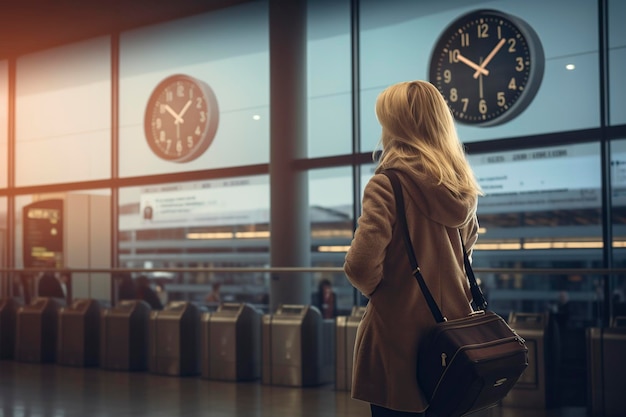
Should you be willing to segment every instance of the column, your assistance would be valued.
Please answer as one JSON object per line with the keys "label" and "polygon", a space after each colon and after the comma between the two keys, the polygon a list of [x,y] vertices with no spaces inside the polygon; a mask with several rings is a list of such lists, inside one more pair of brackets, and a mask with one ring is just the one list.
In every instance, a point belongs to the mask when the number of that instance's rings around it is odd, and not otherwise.
{"label": "column", "polygon": [[[270,205],[270,258],[272,267],[310,267],[310,234],[307,172],[297,172],[293,164],[296,159],[307,157],[307,98],[306,55],[307,51],[306,20],[306,0],[269,0],[270,61]],[[311,290],[310,273],[272,273],[270,283],[270,311],[274,312],[280,304],[311,304]]]}

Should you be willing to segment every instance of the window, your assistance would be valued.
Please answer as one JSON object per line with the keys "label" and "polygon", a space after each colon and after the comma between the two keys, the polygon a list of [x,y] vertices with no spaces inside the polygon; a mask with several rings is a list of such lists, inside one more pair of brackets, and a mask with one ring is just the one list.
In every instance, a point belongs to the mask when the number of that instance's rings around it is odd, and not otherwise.
{"label": "window", "polygon": [[111,172],[111,121],[110,38],[101,37],[20,57],[17,61],[16,100],[16,186],[49,184],[110,178]]}
{"label": "window", "polygon": [[350,1],[325,0],[321,1],[308,2],[308,19],[307,23],[308,37],[307,49],[308,101],[308,157],[312,158],[350,153],[352,149],[352,100],[350,14]]}
{"label": "window", "polygon": [[8,154],[8,138],[7,134],[8,130],[8,122],[9,112],[8,103],[9,99],[8,86],[8,61],[0,61],[0,166],[6,167],[0,170],[0,188],[5,188],[8,184],[7,180]]}
{"label": "window", "polygon": [[621,73],[626,64],[626,30],[619,17],[626,14],[626,3],[618,0],[608,0],[608,23],[609,33],[608,37],[609,57],[609,77],[610,125],[626,124],[626,96],[621,92],[626,91],[626,81]]}
{"label": "window", "polygon": [[159,184],[142,187],[127,187],[120,190],[119,223],[119,265],[124,268],[144,268],[154,270],[149,276],[160,283],[166,292],[168,300],[203,301],[213,282],[221,282],[222,301],[263,303],[269,288],[268,278],[263,273],[199,272],[184,272],[173,274],[160,272],[159,268],[228,267],[263,267],[269,265],[269,181],[267,176],[252,176],[195,182]]}
{"label": "window", "polygon": [[[111,209],[110,190],[101,189],[58,193],[17,196],[15,202],[15,230],[16,268],[32,267],[89,269],[111,268]],[[73,298],[93,298],[101,300],[110,300],[110,276],[105,273],[73,273],[67,284]]]}
{"label": "window", "polygon": [[[254,2],[238,6],[125,32],[120,37],[120,144],[119,166],[121,177],[181,172],[268,163],[269,157],[269,41],[267,2]],[[183,74],[207,85],[214,92],[219,114],[216,131],[208,148],[194,159],[181,164],[161,159],[151,150],[145,134],[144,116],[150,94],[161,81],[175,74]],[[173,127],[169,132],[163,130],[163,141],[172,140],[176,132]],[[182,115],[184,105],[171,111]],[[183,138],[182,146],[186,146],[188,138]],[[164,121],[171,115],[164,113]]]}
{"label": "window", "polygon": [[[545,69],[542,83],[534,99],[526,110],[508,123],[492,127],[482,128],[458,124],[459,137],[465,142],[470,142],[599,127],[599,95],[597,6],[595,2],[562,0],[550,2],[534,0],[522,3],[499,4],[498,9],[524,20],[536,31],[543,46],[545,57]],[[399,0],[383,2],[367,0],[361,2],[361,37],[360,41],[362,104],[362,152],[372,151],[379,138],[379,132],[373,111],[377,95],[386,87],[397,82],[428,78],[430,54],[438,37],[450,22],[467,12],[478,9],[493,9],[493,3],[476,1],[456,7],[446,2],[410,2]],[[558,27],[554,25],[554,16],[562,16]],[[568,31],[565,37],[561,28],[579,28]],[[566,70],[569,64],[575,64],[575,71]]]}
{"label": "window", "polygon": [[[314,170],[309,173],[309,198],[311,223],[312,262],[314,267],[342,267],[347,249],[352,239],[353,231],[352,179],[352,171],[350,167],[340,168],[322,169]],[[327,279],[331,282],[337,298],[337,310],[343,314],[349,314],[354,302],[354,291],[343,273],[314,273],[312,292],[314,295],[318,290],[318,285],[322,280]]]}

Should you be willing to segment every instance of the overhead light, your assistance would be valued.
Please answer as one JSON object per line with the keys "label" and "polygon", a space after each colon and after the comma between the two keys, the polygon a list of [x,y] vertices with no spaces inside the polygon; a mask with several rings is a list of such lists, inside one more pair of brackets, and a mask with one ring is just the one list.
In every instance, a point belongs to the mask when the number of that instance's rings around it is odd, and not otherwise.
{"label": "overhead light", "polygon": [[256,114],[252,116],[253,120],[257,121],[261,119],[261,116],[257,114]]}
{"label": "overhead light", "polygon": [[479,243],[474,245],[473,249],[478,250],[518,250],[522,248],[522,243]]}
{"label": "overhead light", "polygon": [[318,252],[346,252],[349,250],[350,246],[319,246],[318,248]]}
{"label": "overhead light", "polygon": [[187,239],[233,239],[233,233],[231,232],[191,232],[186,234]]}
{"label": "overhead light", "polygon": [[353,233],[351,229],[340,230],[334,229],[336,230],[313,230],[310,235],[314,238],[345,238],[349,239],[353,237]]}
{"label": "overhead light", "polygon": [[[478,243],[474,245],[473,249],[478,250],[517,250],[521,249],[528,250],[570,249],[599,249],[603,248],[603,242],[599,241],[541,241],[537,242],[510,243],[506,242],[499,243],[497,242],[489,243]],[[626,247],[626,242],[620,241],[615,241],[612,246],[615,248]]]}
{"label": "overhead light", "polygon": [[270,232],[268,231],[250,231],[246,232],[236,232],[235,235],[236,238],[269,238],[270,236]]}
{"label": "overhead light", "polygon": [[271,235],[269,231],[251,231],[249,232],[191,232],[186,235],[187,239],[231,239],[236,238],[240,239],[263,238],[267,238]]}
{"label": "overhead light", "polygon": [[571,71],[575,69],[576,68],[574,64],[567,64],[566,67],[567,70]]}

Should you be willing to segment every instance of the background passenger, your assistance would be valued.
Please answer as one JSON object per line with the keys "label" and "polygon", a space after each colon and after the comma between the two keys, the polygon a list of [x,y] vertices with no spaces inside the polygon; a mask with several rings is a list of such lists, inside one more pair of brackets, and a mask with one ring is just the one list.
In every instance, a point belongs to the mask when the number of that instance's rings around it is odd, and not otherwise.
{"label": "background passenger", "polygon": [[333,290],[332,284],[330,280],[326,279],[322,279],[318,285],[318,290],[315,296],[315,304],[318,308],[322,314],[322,318],[326,319],[330,319],[334,318],[337,314],[337,299],[336,294]]}
{"label": "background passenger", "polygon": [[137,298],[147,302],[153,310],[159,310],[163,309],[163,305],[160,300],[158,296],[151,286],[149,280],[145,275],[142,275],[137,278],[136,282],[137,294]]}

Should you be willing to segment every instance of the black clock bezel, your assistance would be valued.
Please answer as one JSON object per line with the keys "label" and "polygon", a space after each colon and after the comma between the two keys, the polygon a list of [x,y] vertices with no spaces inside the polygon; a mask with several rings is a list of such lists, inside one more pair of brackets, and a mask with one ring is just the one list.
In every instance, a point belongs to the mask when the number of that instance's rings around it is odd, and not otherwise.
{"label": "black clock bezel", "polygon": [[[175,74],[162,79],[153,90],[147,102],[144,118],[144,131],[147,142],[152,152],[160,158],[167,161],[181,163],[188,162],[198,158],[206,151],[213,141],[216,134],[219,121],[219,112],[217,100],[215,94],[212,89],[208,84],[201,80],[191,76],[183,74]],[[157,101],[165,89],[179,81],[183,81],[191,83],[197,87],[205,101],[207,106],[207,121],[195,145],[181,156],[165,154],[157,144],[152,132],[154,115]]]}
{"label": "black clock bezel", "polygon": [[545,58],[543,48],[539,37],[533,28],[521,18],[498,10],[488,9],[479,9],[464,14],[458,17],[446,26],[439,36],[430,54],[429,71],[429,81],[437,87],[448,101],[437,80],[437,73],[438,63],[444,52],[446,45],[457,31],[466,24],[485,17],[493,17],[506,20],[524,37],[527,45],[531,64],[527,82],[519,96],[504,112],[486,120],[468,120],[454,116],[458,122],[469,126],[482,127],[487,127],[499,125],[509,121],[520,115],[525,110],[535,97],[542,82],[545,66]]}

